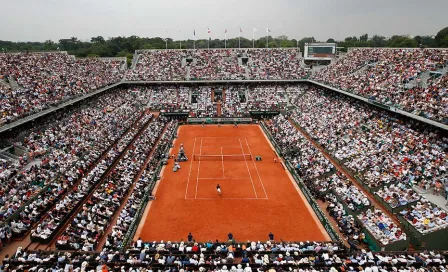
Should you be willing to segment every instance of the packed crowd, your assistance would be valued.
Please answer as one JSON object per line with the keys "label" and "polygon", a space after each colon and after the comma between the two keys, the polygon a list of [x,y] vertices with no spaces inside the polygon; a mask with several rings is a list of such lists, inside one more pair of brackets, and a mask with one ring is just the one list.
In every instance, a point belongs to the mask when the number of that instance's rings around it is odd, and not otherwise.
{"label": "packed crowd", "polygon": [[422,73],[447,67],[448,61],[448,51],[438,49],[397,49],[375,48],[357,48],[348,53],[346,57],[339,60],[311,76],[313,80],[319,81],[360,95],[387,105],[398,107],[410,112],[444,123],[448,123],[447,100],[447,77],[429,79],[427,87],[407,87],[406,83],[419,80]]}
{"label": "packed crowd", "polygon": [[239,80],[246,79],[246,70],[244,66],[238,64],[238,53],[241,53],[241,50],[229,49],[225,50],[221,49],[215,50],[207,50],[197,49],[199,50],[189,51],[190,55],[194,60],[191,66],[190,73],[190,80]]}
{"label": "packed crowd", "polygon": [[161,87],[157,87],[147,88],[146,91],[149,92],[150,100],[149,98],[148,106],[152,109],[160,110],[166,112],[184,111],[189,109],[189,95],[190,88],[186,87],[165,86]]}
{"label": "packed crowd", "polygon": [[289,100],[290,104],[295,105],[301,97],[304,93],[305,94],[309,87],[308,85],[300,85],[296,84],[294,85],[290,85],[285,87],[286,94],[288,95]]}
{"label": "packed crowd", "polygon": [[355,220],[354,215],[348,214],[344,206],[333,193],[329,193],[325,195],[325,200],[327,203],[326,209],[329,214],[337,223],[339,231],[344,235],[352,249],[357,249],[357,245],[361,244],[365,238],[365,234],[363,233],[361,225]]}
{"label": "packed crowd", "polygon": [[196,117],[215,117],[217,114],[217,107],[216,103],[213,103],[212,98],[212,87],[206,86],[201,86],[192,90],[192,97],[191,102],[190,115]]}
{"label": "packed crowd", "polygon": [[394,208],[408,205],[410,203],[417,202],[421,197],[420,195],[403,183],[398,183],[396,184],[391,184],[382,188],[375,192],[379,197],[391,207]]}
{"label": "packed crowd", "polygon": [[[141,169],[145,167],[145,162],[158,137],[160,137],[166,122],[162,117],[150,123],[148,127],[133,141],[131,146],[126,150],[129,143],[122,145],[118,154],[122,154],[117,164],[115,164],[109,173],[96,177],[100,180],[98,185],[92,192],[63,234],[57,238],[56,244],[59,249],[81,249],[84,251],[92,251],[96,249],[98,243],[111,223],[115,213],[128,193],[132,190],[139,173]],[[90,190],[86,190],[82,196],[83,200]],[[131,141],[137,134],[127,137]]]}
{"label": "packed crowd", "polygon": [[[305,183],[310,184],[310,180],[317,179],[319,176],[328,175],[335,171],[335,167],[324,157],[320,151],[316,148],[282,115],[278,115],[270,120],[270,130],[283,153],[283,157],[294,166],[299,173],[301,173]],[[372,209],[363,210],[370,206],[370,202],[365,194],[355,186],[348,181],[333,176],[332,180],[334,183],[329,186],[330,188],[334,186],[333,190],[346,205],[353,211],[360,211],[358,218],[366,229],[381,243],[385,245],[401,240],[406,240],[406,234],[384,213],[380,210],[376,208]]]}
{"label": "packed crowd", "polygon": [[225,99],[223,100],[222,113],[222,117],[229,117],[240,116],[242,117],[248,115],[247,101],[246,92],[246,88],[239,86],[229,86],[225,88]]}
{"label": "packed crowd", "polygon": [[330,161],[325,158],[322,153],[309,142],[283,115],[278,115],[271,119],[271,123],[268,125],[273,136],[283,153],[283,157],[292,164],[297,171],[306,179],[311,178],[316,178],[326,173],[334,172],[335,168]]}
{"label": "packed crowd", "polygon": [[387,253],[362,250],[350,253],[346,251],[343,245],[336,243],[305,242],[295,243],[268,241],[264,243],[259,242],[235,243],[223,243],[210,241],[205,243],[189,242],[174,243],[169,241],[146,243],[139,241],[135,246],[124,252],[105,250],[100,253],[78,253],[46,252],[40,251],[34,252],[19,248],[13,256],[6,256],[3,260],[3,271],[42,271],[53,270],[76,271],[171,271],[175,272],[194,271],[241,272],[264,271],[326,272],[349,271],[379,271],[383,272],[394,271],[422,271],[443,272],[447,271],[446,256],[438,252],[395,252]]}
{"label": "packed crowd", "polygon": [[308,75],[306,70],[301,64],[302,60],[299,55],[299,51],[295,49],[288,49],[275,48],[271,49],[251,49],[247,50],[249,61],[248,65],[249,69],[249,78],[253,80],[268,79],[274,80],[293,79],[303,79]]}
{"label": "packed crowd", "polygon": [[[7,180],[17,173],[18,170],[23,166],[21,162],[21,161],[16,162],[10,161],[12,160],[0,158],[0,182],[3,182]],[[1,200],[0,202],[1,204]]]}
{"label": "packed crowd", "polygon": [[297,49],[274,48],[272,49],[218,49],[206,50],[202,49],[188,50],[146,50],[137,53],[135,67],[127,71],[126,79],[130,81],[146,80],[151,81],[166,81],[193,80],[265,80],[269,79],[273,80],[284,79],[301,79],[308,76],[308,72],[301,64],[302,60]]}
{"label": "packed crowd", "polygon": [[387,245],[394,242],[402,240],[402,241],[406,241],[406,234],[400,227],[395,224],[391,218],[379,209],[373,208],[374,209],[369,209],[363,212],[357,216],[362,223],[364,227],[368,229],[369,231],[375,238],[378,241],[383,245]]}
{"label": "packed crowd", "polygon": [[[338,172],[330,175],[323,175],[317,178],[304,180],[305,184],[315,198],[320,200],[324,203],[326,203],[326,209],[329,215],[334,218],[340,231],[349,242],[349,244],[354,240],[361,244],[365,238],[362,229],[357,220],[355,220],[354,216],[348,213],[347,209],[356,212],[358,212],[370,206],[370,202],[363,193],[349,194],[349,191],[343,188],[350,185],[351,183],[342,173]],[[357,248],[357,244],[351,244],[355,250]],[[334,192],[338,190],[338,194]]]}
{"label": "packed crowd", "polygon": [[399,213],[413,226],[420,232],[424,234],[439,230],[448,227],[448,221],[447,212],[439,207],[436,206],[431,203],[423,198],[416,203],[415,203],[408,208]]}
{"label": "packed crowd", "polygon": [[61,53],[45,53],[39,54],[19,53],[17,54],[0,54],[0,75],[11,81],[16,81],[19,87],[17,89],[4,85],[0,85],[0,125],[8,123],[28,115],[58,104],[62,102],[111,84],[115,83],[121,80],[124,72],[120,70],[124,63],[117,61],[103,61],[100,59],[84,59],[76,60],[71,56]]}
{"label": "packed crowd", "polygon": [[[379,188],[376,194],[393,208],[410,204],[420,200],[420,196],[412,190],[412,186],[418,186],[423,190],[435,189],[435,183],[441,183],[446,172],[445,150],[446,140],[439,135],[429,130],[417,129],[403,122],[384,112],[380,112],[352,100],[320,90],[311,89],[295,104],[299,107],[291,116],[294,121],[331,154],[352,171],[368,186],[372,188]],[[444,225],[439,220],[437,226]]]}
{"label": "packed crowd", "polygon": [[370,206],[370,202],[369,200],[363,191],[359,189],[354,185],[346,178],[345,182],[339,179],[341,182],[333,184],[334,188],[333,189],[336,195],[340,197],[343,202],[347,203],[349,209],[355,211],[361,210],[365,208]]}
{"label": "packed crowd", "polygon": [[186,75],[185,64],[182,64],[183,60],[186,56],[186,51],[182,50],[146,50],[136,54],[137,59],[134,68],[127,71],[126,76],[126,80],[131,81],[138,81],[142,80],[149,81],[167,81],[186,80]]}
{"label": "packed crowd", "polygon": [[287,104],[288,100],[284,88],[274,85],[264,85],[266,86],[249,87],[247,92],[248,98],[248,109],[252,111],[260,111],[279,110],[284,108]]}
{"label": "packed crowd", "polygon": [[361,210],[371,205],[370,201],[364,193],[355,186],[354,186],[350,180],[345,177],[343,173],[337,172],[330,175],[326,174],[313,179],[308,179],[304,181],[307,186],[312,192],[315,197],[324,201],[327,200],[327,195],[333,191],[335,195],[331,194],[336,197],[345,203],[350,210],[355,211]]}
{"label": "packed crowd", "polygon": [[107,149],[115,141],[132,125],[140,113],[134,105],[133,97],[127,91],[120,91],[104,95],[92,101],[71,113],[65,113],[62,118],[58,115],[46,126],[36,126],[21,140],[11,139],[16,144],[28,149],[31,157],[38,162],[32,165],[2,181],[0,214],[2,221],[8,220],[13,214],[16,218],[11,218],[11,225],[15,235],[20,236],[30,228],[54,203],[59,196],[71,188],[75,182]]}
{"label": "packed crowd", "polygon": [[317,89],[310,89],[296,104],[298,108],[292,115],[292,119],[314,139],[347,167],[361,178],[368,186],[373,188],[389,184],[401,183],[418,186],[426,190],[435,186],[433,185],[445,175],[447,166],[445,150],[446,140],[433,131],[414,128],[409,124],[402,122],[386,112],[377,110],[350,99]]}
{"label": "packed crowd", "polygon": [[157,174],[157,168],[165,158],[168,149],[171,145],[172,138],[176,131],[177,127],[177,122],[173,121],[170,121],[167,126],[164,134],[162,134],[158,143],[142,173],[141,177],[136,182],[133,190],[119,216],[117,220],[111,229],[111,233],[109,234],[105,243],[102,249],[112,250],[125,247],[125,239],[131,225],[134,222],[138,223],[140,219],[137,216],[137,214],[143,212],[145,205],[143,205],[146,191],[147,193],[147,188],[153,184]]}
{"label": "packed crowd", "polygon": [[52,203],[53,209],[47,213],[35,228],[31,231],[31,240],[42,243],[48,243],[60,229],[71,215],[79,206],[92,189],[101,181],[101,178],[112,164],[126,148],[134,137],[140,130],[153,116],[146,113],[143,117],[137,120],[136,124],[127,131],[114,145],[110,147],[106,154],[93,163],[88,171],[84,172],[76,177],[72,177],[71,190],[64,192],[64,195],[60,194],[56,203]]}

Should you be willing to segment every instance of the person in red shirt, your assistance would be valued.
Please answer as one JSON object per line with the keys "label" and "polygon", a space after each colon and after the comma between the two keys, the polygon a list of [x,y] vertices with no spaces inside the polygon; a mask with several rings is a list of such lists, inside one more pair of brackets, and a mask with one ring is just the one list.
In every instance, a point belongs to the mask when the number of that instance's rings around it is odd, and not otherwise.
{"label": "person in red shirt", "polygon": [[198,243],[194,243],[193,247],[192,248],[192,252],[197,252],[195,253],[199,252],[199,250]]}

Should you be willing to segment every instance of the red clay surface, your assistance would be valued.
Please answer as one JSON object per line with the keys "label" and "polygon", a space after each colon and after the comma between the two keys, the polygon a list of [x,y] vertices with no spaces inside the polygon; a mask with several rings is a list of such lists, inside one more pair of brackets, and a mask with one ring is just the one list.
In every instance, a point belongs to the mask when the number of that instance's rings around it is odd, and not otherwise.
{"label": "red clay surface", "polygon": [[[309,240],[318,241],[330,240],[322,227],[317,221],[315,216],[305,203],[280,163],[273,163],[275,153],[258,125],[241,125],[236,129],[231,125],[218,127],[213,125],[202,126],[181,126],[173,151],[176,155],[182,142],[189,160],[181,163],[181,169],[177,172],[172,172],[173,160],[169,161],[156,192],[157,199],[151,203],[148,214],[142,221],[139,235],[144,241],[161,240],[179,241],[185,238],[190,231],[198,242],[212,239],[227,240],[227,233],[232,232],[236,240],[267,240],[269,231],[274,232],[276,240],[301,241]],[[219,155],[215,158],[208,158],[198,161],[193,159],[192,154]],[[225,155],[241,155],[252,154],[252,160],[241,160],[241,157],[226,157]],[[222,194],[218,195],[216,189],[218,182],[222,189]],[[255,156],[261,156],[263,161],[255,161]],[[224,161],[221,160],[220,155],[224,155]]]}

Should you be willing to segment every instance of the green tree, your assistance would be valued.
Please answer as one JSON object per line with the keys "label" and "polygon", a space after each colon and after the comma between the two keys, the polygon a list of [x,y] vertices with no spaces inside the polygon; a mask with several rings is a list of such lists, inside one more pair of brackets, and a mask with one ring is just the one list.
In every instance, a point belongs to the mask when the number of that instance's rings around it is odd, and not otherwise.
{"label": "green tree", "polygon": [[92,43],[105,43],[105,39],[101,36],[96,36],[98,37],[92,37],[91,40]]}
{"label": "green tree", "polygon": [[422,37],[418,35],[413,38],[419,47],[421,44],[423,47],[422,42]]}
{"label": "green tree", "polygon": [[335,40],[332,38],[330,38],[325,42],[330,43],[335,43]]}
{"label": "green tree", "polygon": [[448,34],[448,27],[446,27],[442,29],[436,34],[435,39],[436,44],[440,47],[448,47],[448,38],[447,40]]}
{"label": "green tree", "polygon": [[268,42],[268,47],[271,48],[277,48],[278,47],[277,43],[273,40]]}
{"label": "green tree", "polygon": [[304,47],[305,43],[311,43],[315,40],[314,37],[307,37],[303,38],[298,42],[301,52],[304,52]]}
{"label": "green tree", "polygon": [[359,38],[359,41],[367,42],[368,40],[368,34],[363,34],[365,35],[361,35]]}
{"label": "green tree", "polygon": [[409,48],[417,47],[418,45],[416,41],[415,40],[405,36],[403,36],[393,35],[387,42],[387,46],[390,47]]}
{"label": "green tree", "polygon": [[44,43],[44,50],[55,50],[57,49],[57,45],[52,41],[50,40],[46,40]]}
{"label": "green tree", "polygon": [[427,47],[432,48],[437,47],[436,40],[435,42],[434,36],[422,36],[421,44],[425,47]]}
{"label": "green tree", "polygon": [[387,41],[385,37],[383,36],[378,35],[374,35],[372,38],[372,43],[373,47],[385,47],[387,43]]}
{"label": "green tree", "polygon": [[286,39],[283,40],[281,40],[280,43],[280,47],[285,48],[289,48],[294,47],[297,45],[290,40]]}

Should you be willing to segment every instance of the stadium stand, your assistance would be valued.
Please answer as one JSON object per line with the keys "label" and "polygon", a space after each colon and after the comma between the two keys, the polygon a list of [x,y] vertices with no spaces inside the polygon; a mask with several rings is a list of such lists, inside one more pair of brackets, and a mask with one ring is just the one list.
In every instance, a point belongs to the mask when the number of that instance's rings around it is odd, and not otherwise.
{"label": "stadium stand", "polygon": [[447,116],[445,111],[446,103],[446,89],[447,77],[432,78],[427,82],[423,82],[427,86],[408,86],[407,84],[414,81],[419,81],[422,75],[431,71],[445,68],[448,64],[448,51],[441,49],[410,49],[378,48],[355,48],[346,57],[339,60],[311,76],[312,79],[343,89],[368,98],[383,104],[394,106],[421,116],[447,124]]}
{"label": "stadium stand", "polygon": [[194,51],[189,51],[189,56],[194,59],[194,61],[191,66],[190,75],[190,80],[237,80],[246,79],[246,70],[244,66],[238,64],[238,55],[242,54],[242,50],[229,49],[225,50],[220,49],[210,50],[203,50],[199,49]]}
{"label": "stadium stand", "polygon": [[[299,172],[305,180],[317,179],[322,176],[329,175],[335,172],[335,166],[323,156],[321,152],[310,143],[291,123],[291,122],[282,115],[277,115],[271,121],[270,130],[273,134],[282,151],[284,158],[294,166],[295,170]],[[406,241],[406,234],[382,211],[376,208],[372,211],[370,208],[370,202],[364,193],[348,182],[341,183],[335,185],[333,190],[335,194],[339,196],[339,200],[347,206],[346,210],[354,211],[353,215],[356,215],[360,222],[372,235],[381,245],[385,246],[401,240]],[[382,224],[378,224],[381,220]]]}
{"label": "stadium stand", "polygon": [[137,81],[141,80],[154,81],[203,80],[241,80],[245,79],[258,80],[301,79],[308,76],[308,72],[301,64],[302,60],[296,48],[291,49],[273,48],[271,49],[214,49],[210,50],[200,49],[193,50],[189,49],[183,50],[141,50],[136,52],[136,57],[137,61],[134,68],[127,72],[126,80],[131,81]]}
{"label": "stadium stand", "polygon": [[298,51],[294,49],[248,49],[247,53],[250,59],[248,63],[249,69],[249,78],[257,80],[262,79],[278,80],[281,79],[301,79],[307,77],[307,72],[301,65],[301,59],[298,55]]}
{"label": "stadium stand", "polygon": [[185,80],[186,76],[186,72],[182,65],[182,61],[186,56],[185,51],[179,50],[145,50],[137,52],[137,61],[134,69],[127,71],[126,80],[133,81],[145,80],[150,81],[157,81],[164,80],[168,81]]}
{"label": "stadium stand", "polygon": [[133,102],[135,98],[125,91],[104,95],[100,99],[94,100],[80,108],[71,114],[67,114],[60,119],[53,120],[51,125],[40,127],[36,127],[19,139],[11,139],[9,140],[28,149],[29,160],[38,160],[36,164],[21,171],[17,171],[2,183],[2,197],[1,218],[3,222],[10,220],[13,236],[21,236],[50,208],[61,195],[69,191],[79,177],[83,176],[86,170],[116,141],[124,134],[139,116],[139,112]]}
{"label": "stadium stand", "polygon": [[[446,252],[430,251],[402,251],[414,246],[418,248],[440,248],[447,234],[448,218],[446,208],[430,202],[427,193],[441,194],[447,186],[445,133],[311,84],[287,83],[267,83],[235,84],[239,80],[264,80],[303,79],[309,76],[296,49],[219,49],[215,50],[144,50],[136,52],[134,67],[124,72],[121,60],[76,59],[64,53],[24,54],[0,54],[0,74],[10,79],[9,85],[0,84],[2,125],[122,80],[123,74],[127,82],[140,81],[227,80],[226,84],[166,84],[131,86],[113,89],[73,107],[38,120],[32,128],[22,127],[2,139],[1,146],[19,147],[26,151],[15,161],[0,156],[0,239],[3,245],[29,237],[30,241],[39,245],[55,245],[57,252],[18,247],[14,254],[4,257],[2,271],[198,271],[248,272],[258,271],[447,271]],[[256,113],[272,112],[275,116],[263,122],[282,158],[333,219],[345,241],[335,241],[201,242],[148,242],[132,240],[178,125],[167,113],[188,113],[188,117],[252,117]],[[393,49],[361,48],[351,50],[346,56],[311,76],[314,80],[447,124],[446,107],[447,75],[428,77],[430,71],[447,67],[447,51],[435,49]],[[338,171],[338,165],[348,171]]]}
{"label": "stadium stand", "polygon": [[[326,149],[351,170],[359,174],[367,185],[372,188],[385,184],[394,183],[400,180],[418,186],[426,190],[446,173],[446,162],[440,158],[445,157],[443,147],[443,139],[436,134],[424,130],[416,129],[401,123],[391,115],[364,105],[352,100],[317,89],[311,89],[297,103],[298,109],[293,113],[292,118]],[[431,154],[423,165],[419,158],[425,154]],[[414,164],[419,165],[423,168],[415,168]]]}
{"label": "stadium stand", "polygon": [[205,243],[163,242],[141,242],[125,252],[103,251],[99,253],[32,252],[19,248],[14,256],[6,257],[3,262],[6,269],[28,270],[35,271],[50,269],[64,269],[77,271],[104,270],[132,271],[138,270],[167,270],[178,271],[197,270],[202,272],[209,271],[228,272],[226,271],[247,272],[265,270],[290,271],[377,271],[446,271],[446,257],[443,253],[435,252],[403,252],[377,253],[364,250],[354,253],[347,252],[342,245],[337,243],[307,242],[290,243],[286,242],[279,243],[271,242],[253,242],[229,244],[209,241]]}
{"label": "stadium stand", "polygon": [[6,124],[30,114],[41,111],[51,106],[54,106],[62,102],[111,84],[120,81],[125,72],[121,70],[123,62],[117,61],[103,61],[100,59],[85,59],[75,60],[72,56],[62,53],[20,53],[12,54],[0,54],[0,74],[17,84],[12,84],[9,88],[4,85],[0,86],[1,102],[1,114],[0,125]]}
{"label": "stadium stand", "polygon": [[113,167],[110,175],[105,177],[101,177],[100,186],[95,189],[81,209],[75,216],[69,225],[61,236],[57,238],[57,249],[81,249],[84,251],[91,251],[95,250],[98,242],[102,237],[105,230],[109,225],[115,213],[128,192],[133,186],[140,170],[142,168],[150,149],[152,149],[158,137],[160,137],[166,122],[164,119],[158,119],[150,123],[148,127],[143,131],[141,135],[137,135],[136,140],[132,143],[132,147],[126,150],[122,159]]}

